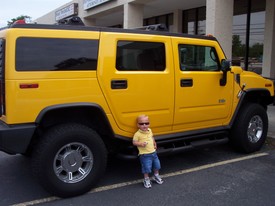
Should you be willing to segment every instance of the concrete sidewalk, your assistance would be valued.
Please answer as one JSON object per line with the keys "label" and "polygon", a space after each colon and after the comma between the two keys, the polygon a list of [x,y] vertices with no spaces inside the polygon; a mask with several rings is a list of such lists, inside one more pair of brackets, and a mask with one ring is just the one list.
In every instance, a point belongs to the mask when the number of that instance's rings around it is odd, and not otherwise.
{"label": "concrete sidewalk", "polygon": [[274,138],[275,140],[275,106],[271,105],[273,106],[269,106],[267,111],[268,113],[269,123],[269,127],[267,136],[271,138]]}

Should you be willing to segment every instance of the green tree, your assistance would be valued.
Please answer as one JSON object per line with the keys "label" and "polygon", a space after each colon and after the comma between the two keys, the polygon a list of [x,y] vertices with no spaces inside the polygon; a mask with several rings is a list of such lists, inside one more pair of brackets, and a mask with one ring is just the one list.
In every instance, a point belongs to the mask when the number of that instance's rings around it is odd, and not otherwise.
{"label": "green tree", "polygon": [[250,48],[250,56],[253,57],[260,58],[263,54],[263,44],[261,43],[257,43],[253,44]]}
{"label": "green tree", "polygon": [[239,57],[244,56],[244,50],[245,46],[242,43],[240,39],[240,36],[238,35],[233,35],[232,38],[232,56],[235,57]]}
{"label": "green tree", "polygon": [[31,17],[26,15],[23,15],[19,16],[15,18],[14,18],[7,22],[8,27],[9,26],[18,20],[30,20],[31,18]]}

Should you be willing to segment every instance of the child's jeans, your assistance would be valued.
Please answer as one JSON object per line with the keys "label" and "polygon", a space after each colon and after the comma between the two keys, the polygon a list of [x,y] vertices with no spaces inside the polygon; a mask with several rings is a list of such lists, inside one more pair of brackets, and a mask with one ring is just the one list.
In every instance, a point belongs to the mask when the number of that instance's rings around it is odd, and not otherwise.
{"label": "child's jeans", "polygon": [[156,152],[153,153],[140,155],[140,159],[142,172],[143,174],[147,173],[148,174],[152,172],[152,168],[154,172],[154,170],[159,170],[161,167],[159,159]]}

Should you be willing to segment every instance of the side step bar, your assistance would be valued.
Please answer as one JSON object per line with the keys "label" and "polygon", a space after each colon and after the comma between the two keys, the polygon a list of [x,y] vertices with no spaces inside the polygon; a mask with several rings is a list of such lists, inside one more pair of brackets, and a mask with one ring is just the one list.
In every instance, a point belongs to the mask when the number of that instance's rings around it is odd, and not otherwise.
{"label": "side step bar", "polygon": [[[220,132],[208,133],[208,135],[204,134],[195,135],[187,137],[180,137],[176,139],[170,139],[168,138],[160,140],[159,141],[156,139],[158,147],[157,151],[158,155],[163,156],[178,153],[184,152],[196,149],[227,143],[229,141],[228,137],[228,133],[224,131],[218,131]],[[116,154],[117,157],[123,159],[129,159],[127,160],[136,159],[138,156],[137,149],[131,144],[130,144],[128,148],[125,152]]]}
{"label": "side step bar", "polygon": [[225,138],[217,139],[204,139],[193,141],[186,145],[181,146],[177,146],[172,144],[172,147],[164,148],[166,147],[159,147],[157,152],[160,156],[162,155],[166,155],[178,153],[184,152],[188,151],[205,147],[210,146],[218,145],[220,144],[224,144],[228,142],[228,138],[226,136]]}

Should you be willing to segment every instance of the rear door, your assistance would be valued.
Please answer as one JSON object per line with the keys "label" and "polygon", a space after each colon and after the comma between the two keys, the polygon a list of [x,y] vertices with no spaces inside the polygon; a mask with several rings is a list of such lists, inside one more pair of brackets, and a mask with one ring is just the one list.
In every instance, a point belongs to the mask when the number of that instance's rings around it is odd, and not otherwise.
{"label": "rear door", "polygon": [[130,135],[137,129],[136,124],[136,117],[141,114],[149,115],[152,127],[155,134],[160,134],[166,131],[171,131],[174,114],[174,76],[172,56],[172,47],[169,37],[152,35],[117,33],[110,33],[106,32],[101,34],[99,54],[99,64],[98,77],[102,89],[111,111],[109,118],[115,121],[117,128],[114,128],[117,134]]}

